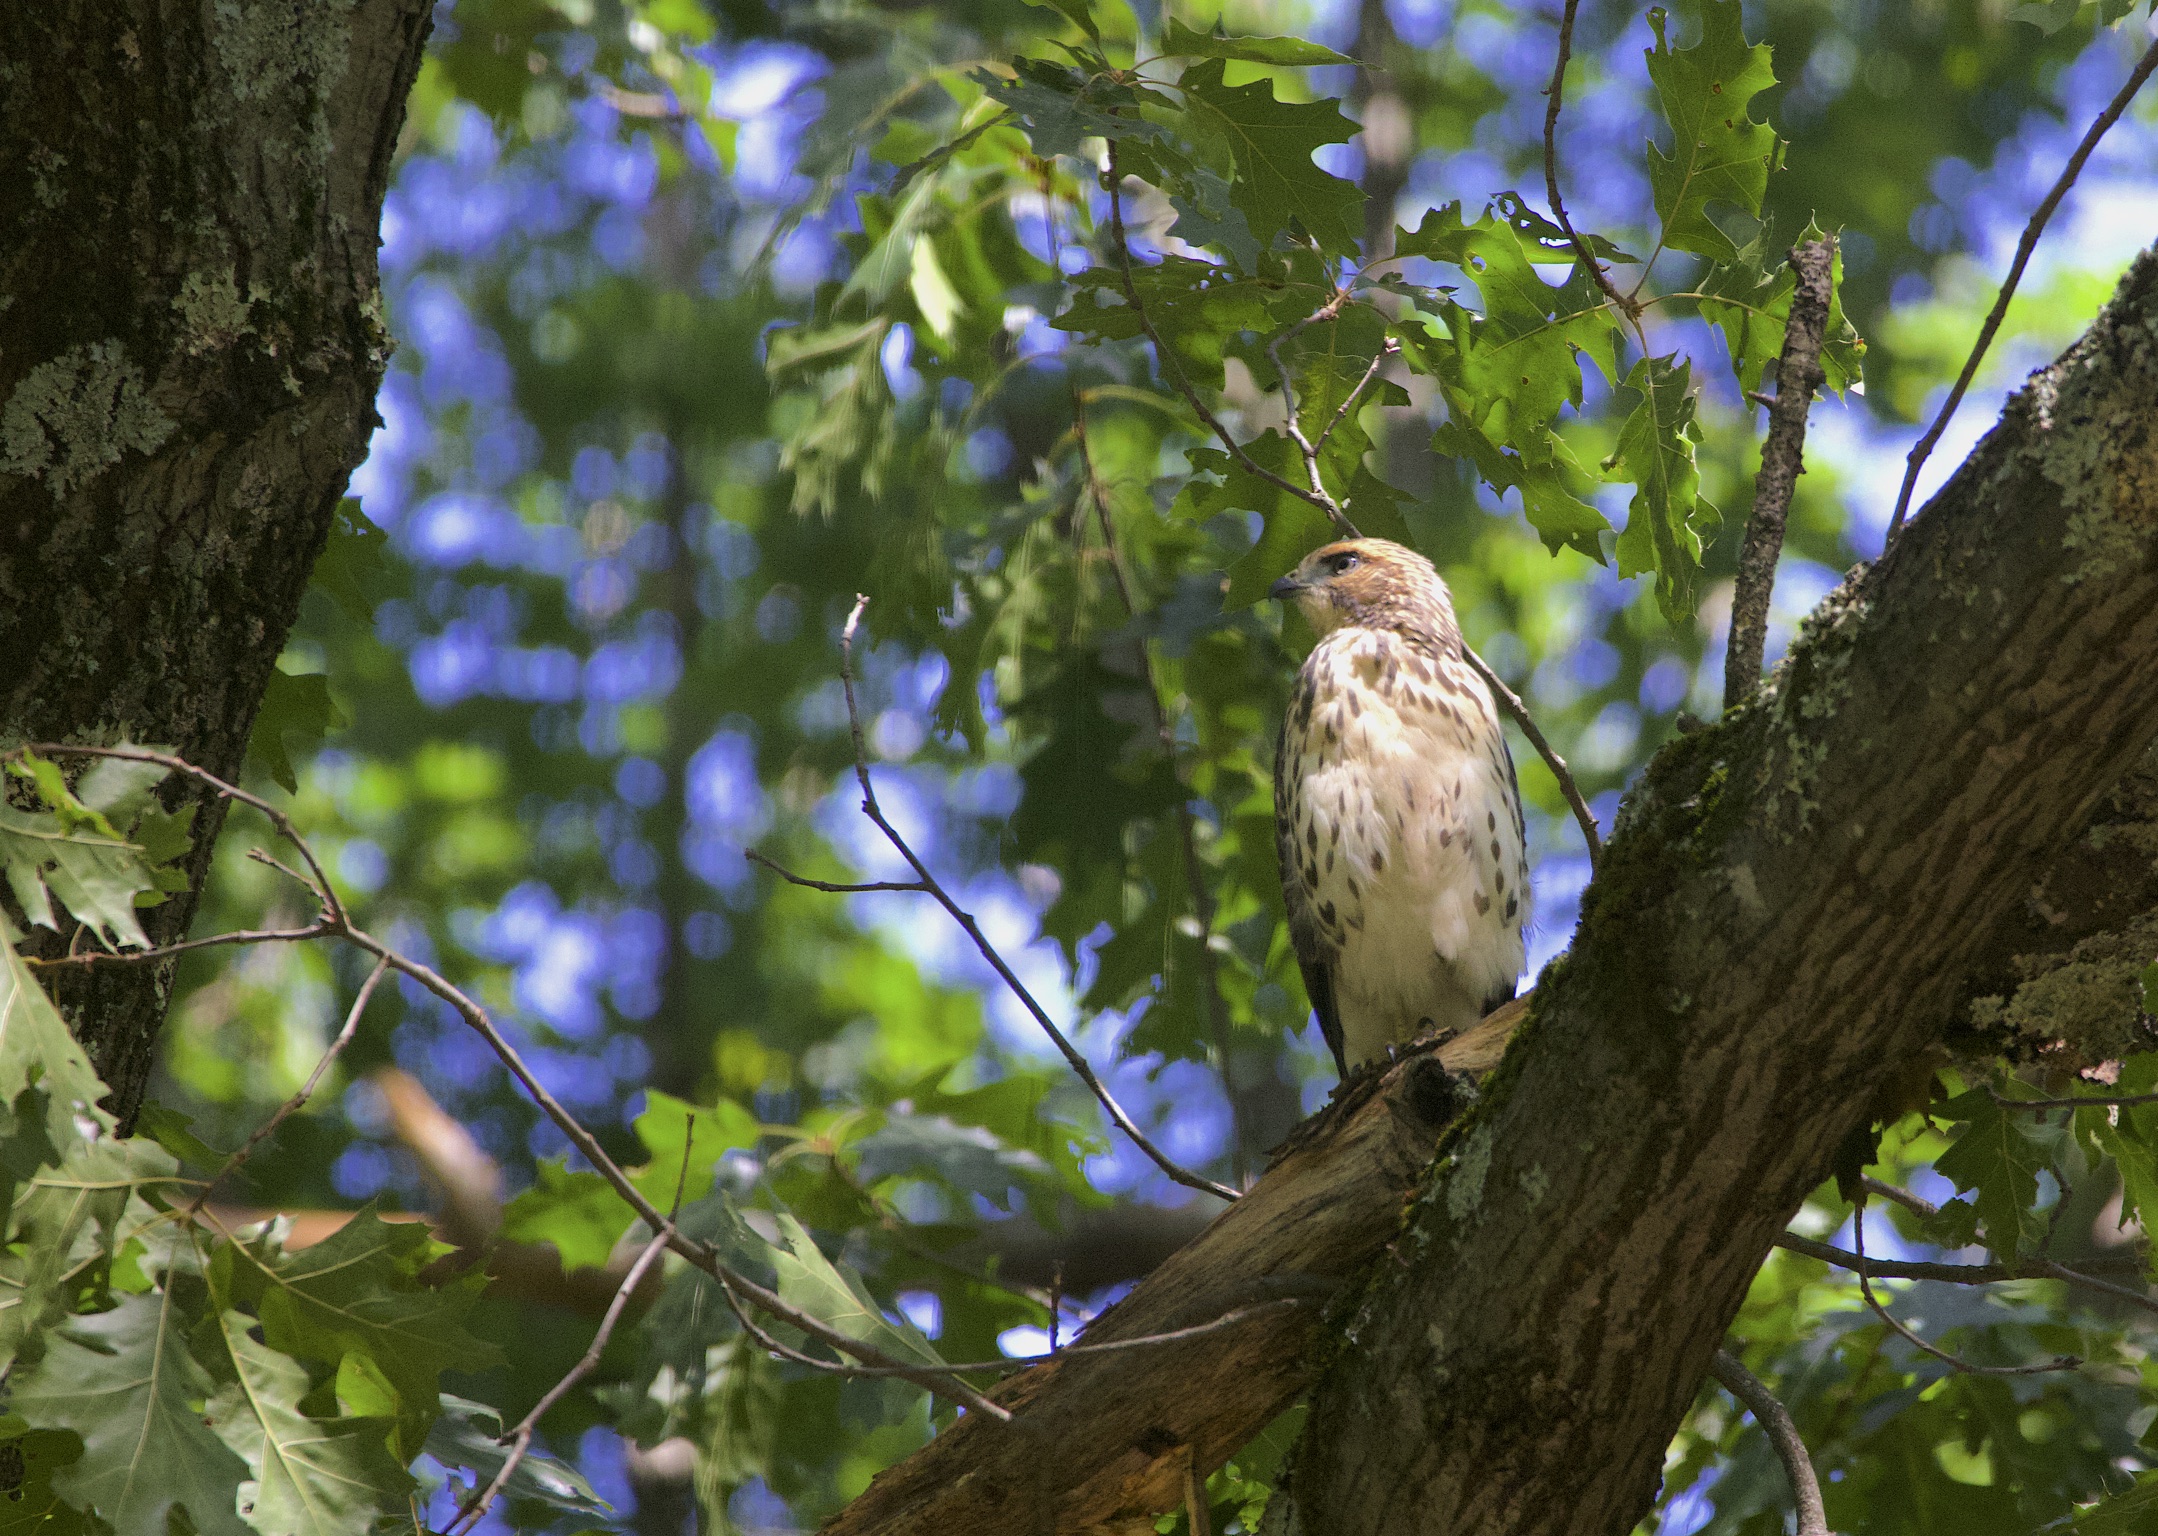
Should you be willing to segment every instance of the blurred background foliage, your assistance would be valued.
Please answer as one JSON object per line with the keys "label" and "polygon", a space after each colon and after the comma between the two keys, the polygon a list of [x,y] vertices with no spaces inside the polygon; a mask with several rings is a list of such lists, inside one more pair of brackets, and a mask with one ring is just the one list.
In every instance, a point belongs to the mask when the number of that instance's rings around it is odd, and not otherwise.
{"label": "blurred background foliage", "polygon": [[[494,1005],[545,1081],[628,1164],[665,1159],[632,1128],[676,1099],[735,1129],[719,1177],[751,1211],[789,1212],[952,1359],[1044,1348],[1046,1281],[1025,1271],[1023,1235],[1190,1200],[1119,1139],[964,937],[924,898],[793,889],[744,858],[752,846],[828,880],[905,876],[858,810],[835,637],[857,591],[872,596],[857,660],[876,790],[899,826],[1172,1157],[1235,1180],[1332,1084],[1277,924],[1268,780],[1279,705],[1303,643],[1268,606],[1225,608],[1223,575],[1253,544],[1252,516],[1174,511],[1197,441],[1149,398],[1144,354],[1057,328],[1106,200],[1073,159],[1039,160],[1008,126],[933,167],[917,162],[991,119],[981,66],[1081,37],[1060,11],[1006,1],[444,0],[401,144],[381,253],[396,356],[355,500],[282,664],[255,770],[266,794],[290,751],[293,809],[364,921]],[[1753,107],[1791,143],[1766,205],[1774,229],[1841,228],[1845,311],[1867,342],[1865,391],[1818,404],[1777,591],[1771,655],[1847,566],[1877,553],[1904,451],[1959,365],[2024,217],[2141,45],[2142,19],[2106,28],[2092,6],[1769,0],[1744,12],[1781,78]],[[1800,1417],[1843,1532],[2024,1532],[2129,1479],[2153,1411],[2147,1328],[2073,1311],[2049,1283],[1928,1303],[1925,1327],[2007,1361],[2075,1351],[2105,1370],[2007,1381],[1957,1376],[1884,1333],[1838,1271],[1778,1252],[1738,1330]],[[1365,419],[1406,527],[1451,582],[1469,639],[1522,692],[1609,825],[1620,790],[1686,711],[1711,715],[1758,427],[1701,321],[1658,318],[1656,341],[1696,360],[1702,493],[1719,507],[1696,621],[1667,623],[1649,587],[1571,549],[1549,554],[1519,508],[1428,447],[1438,408],[1423,385]],[[750,1350],[679,1275],[545,1432],[635,1530],[807,1528],[931,1430],[917,1389],[809,1376]],[[1372,234],[1518,187],[1536,204],[1556,8],[1470,0],[1235,0],[1229,30],[1314,40],[1373,65],[1262,69],[1287,101],[1337,95],[1364,130],[1318,162],[1358,185]],[[501,1171],[510,1231],[595,1265],[619,1235],[547,1126],[455,1016],[410,984],[378,1003],[327,1091],[227,1195],[252,1207],[441,1209],[447,1197],[384,1083],[417,1082]],[[184,968],[155,1097],[230,1148],[305,1078],[358,983],[357,955],[274,946],[194,957]],[[2158,114],[2144,101],[2086,171],[1926,484],[1952,470],[2014,381],[2079,331],[2158,219]],[[1583,6],[1559,152],[1576,222],[1639,251],[1649,243],[1650,19],[1640,6]],[[1782,1531],[1787,1496],[1758,1433],[1711,1390],[1675,1446],[1655,1531]],[[450,1383],[517,1414],[584,1348],[593,1324],[571,1307],[491,1296],[467,1319],[510,1363]],[[1550,774],[1517,740],[1536,868],[1531,973],[1565,944],[1588,865]],[[241,812],[221,845],[200,931],[302,921],[287,884],[243,855],[268,832]],[[1891,1166],[1939,1199],[1938,1133],[1904,1128]],[[1588,461],[1611,447],[1611,394],[1593,375],[1571,431]],[[1264,1485],[1264,1448],[1216,1480],[1218,1530]],[[1932,1253],[1924,1231],[1874,1211],[1871,1252]],[[1253,430],[1270,402],[1232,354],[1224,398]],[[1157,2],[1102,18],[1110,42],[1161,34]],[[1118,1290],[1076,1284],[1057,1299],[1065,1336]],[[2081,1246],[2117,1240],[2089,1188],[2074,1191]],[[1848,1247],[1849,1211],[1827,1190],[1804,1218]],[[1151,258],[1167,214],[1132,201],[1135,246]]]}

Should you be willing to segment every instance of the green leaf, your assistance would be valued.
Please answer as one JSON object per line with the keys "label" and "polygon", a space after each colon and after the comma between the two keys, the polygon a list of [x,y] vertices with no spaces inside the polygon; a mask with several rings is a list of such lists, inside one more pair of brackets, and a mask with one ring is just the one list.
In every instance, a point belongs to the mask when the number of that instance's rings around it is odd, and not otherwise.
{"label": "green leaf", "polygon": [[1955,1141],[1936,1161],[1937,1172],[1953,1181],[1959,1191],[1972,1194],[1990,1249],[2004,1257],[2014,1257],[2042,1227],[2036,1211],[2039,1172],[2049,1164],[2045,1149],[2027,1133],[2020,1119],[1981,1088],[1957,1096],[1938,1111],[1945,1117],[1965,1122]]}
{"label": "green leaf", "polygon": [[89,1536],[93,1528],[81,1512],[62,1502],[52,1485],[54,1472],[80,1459],[83,1446],[74,1434],[60,1430],[27,1430],[19,1416],[9,1414],[0,1424],[0,1470],[11,1475],[0,1480],[0,1536]]}
{"label": "green leaf", "polygon": [[[470,1470],[484,1487],[499,1473],[511,1449],[499,1442],[507,1429],[498,1411],[486,1405],[445,1393],[441,1398],[442,1413],[425,1442],[425,1452],[447,1467]],[[512,1504],[529,1500],[573,1515],[605,1515],[612,1511],[573,1467],[536,1451],[528,1453],[505,1485],[503,1494]]]}
{"label": "green leaf", "polygon": [[699,1106],[654,1090],[647,1095],[647,1107],[633,1125],[651,1160],[633,1176],[637,1187],[654,1206],[663,1212],[670,1209],[679,1187],[684,1205],[700,1199],[712,1188],[714,1165],[726,1152],[755,1146],[763,1133],[762,1126],[745,1107],[729,1099],[712,1106]]}
{"label": "green leaf", "polygon": [[1230,37],[1224,33],[1218,20],[1212,33],[1195,32],[1171,16],[1167,23],[1162,49],[1164,55],[1242,61],[1275,66],[1315,66],[1353,64],[1357,61],[1322,45],[1298,38],[1255,36]]}
{"label": "green leaf", "polygon": [[1024,58],[1012,60],[1010,78],[985,68],[969,77],[995,100],[1009,108],[1019,120],[1036,153],[1045,158],[1080,154],[1086,138],[1114,139],[1124,148],[1147,144],[1155,157],[1169,151],[1166,126],[1138,115],[1144,103],[1173,114],[1176,106],[1157,90],[1088,73],[1052,61]]}
{"label": "green leaf", "polygon": [[1715,509],[1699,496],[1695,448],[1695,402],[1691,393],[1690,362],[1678,362],[1675,355],[1638,361],[1622,388],[1635,402],[1620,428],[1618,444],[1606,467],[1611,477],[1628,479],[1636,486],[1627,524],[1617,542],[1618,568],[1622,577],[1654,571],[1658,603],[1669,623],[1680,627],[1692,621],[1703,537],[1718,521]]}
{"label": "green leaf", "polygon": [[310,1377],[297,1361],[258,1342],[248,1334],[255,1321],[241,1312],[224,1310],[203,1328],[229,1383],[209,1404],[208,1420],[220,1440],[248,1464],[255,1482],[242,1490],[241,1502],[246,1521],[265,1536],[362,1536],[381,1515],[404,1512],[414,1481],[390,1454],[385,1438],[393,1426],[389,1419],[312,1419],[298,1405],[311,1388]]}
{"label": "green leaf", "polygon": [[1099,47],[1102,36],[1093,17],[1089,0],[1028,0],[1033,4],[1058,12],[1077,27]]}
{"label": "green leaf", "polygon": [[778,1292],[786,1302],[850,1338],[865,1343],[899,1361],[936,1367],[944,1364],[934,1349],[911,1323],[888,1319],[853,1274],[835,1267],[818,1249],[813,1239],[794,1217],[782,1212],[777,1217],[781,1240],[770,1253],[778,1275]]}
{"label": "green leaf", "polygon": [[247,756],[289,794],[297,790],[297,777],[292,760],[293,754],[306,755],[319,745],[329,731],[344,727],[348,722],[329,692],[327,677],[317,674],[294,675],[273,667],[250,737]]}
{"label": "green leaf", "polygon": [[75,1319],[52,1338],[42,1359],[14,1381],[10,1407],[36,1427],[74,1430],[85,1446],[81,1460],[55,1470],[51,1484],[60,1499],[93,1512],[119,1536],[167,1536],[167,1520],[181,1508],[201,1536],[246,1536],[248,1528],[236,1514],[236,1494],[249,1469],[204,1423],[203,1406],[214,1384],[186,1347],[188,1324],[169,1291],[145,1296],[121,1296],[114,1310]]}
{"label": "green leaf", "polygon": [[143,1104],[138,1113],[136,1125],[138,1133],[148,1137],[178,1160],[206,1172],[216,1172],[226,1162],[226,1154],[220,1153],[196,1136],[191,1129],[193,1118],[154,1102]]}
{"label": "green leaf", "polygon": [[20,1362],[51,1336],[49,1331],[100,1286],[116,1255],[130,1248],[152,1224],[169,1234],[172,1223],[140,1197],[142,1188],[171,1183],[177,1170],[171,1158],[151,1141],[104,1136],[94,1141],[72,1140],[59,1166],[41,1170],[18,1192],[9,1217],[8,1244],[0,1252],[0,1366]]}
{"label": "green leaf", "polygon": [[1354,255],[1358,247],[1363,199],[1359,187],[1317,167],[1310,156],[1322,145],[1345,142],[1358,130],[1332,100],[1310,103],[1279,102],[1270,79],[1233,87],[1224,84],[1224,61],[1210,58],[1186,70],[1180,79],[1193,140],[1204,148],[1225,149],[1237,172],[1228,192],[1231,203],[1245,218],[1262,248],[1299,226],[1329,255]]}
{"label": "green leaf", "polygon": [[1747,112],[1754,96],[1776,82],[1769,47],[1744,42],[1740,0],[1703,0],[1703,39],[1694,47],[1672,50],[1665,37],[1666,12],[1659,6],[1648,13],[1657,44],[1647,52],[1647,67],[1674,140],[1669,155],[1652,143],[1648,147],[1648,164],[1654,204],[1662,223],[1660,246],[1703,254],[1722,262],[1737,256],[1737,246],[1706,215],[1710,202],[1728,203],[1758,216],[1769,173],[1780,162],[1784,143],[1768,126],[1752,122]]}
{"label": "green leaf", "polygon": [[535,1182],[505,1207],[500,1235],[505,1241],[529,1244],[550,1244],[557,1249],[564,1270],[602,1267],[635,1217],[630,1207],[601,1174],[589,1171],[569,1172],[564,1159],[538,1163]]}
{"label": "green leaf", "polygon": [[[1767,363],[1780,355],[1797,277],[1777,247],[1771,224],[1764,223],[1758,234],[1729,261],[1713,266],[1699,283],[1701,315],[1724,332],[1735,376],[1742,390],[1760,390]],[[1827,388],[1840,394],[1861,383],[1865,346],[1842,309],[1842,249],[1839,241],[1831,270],[1831,297],[1821,356]],[[1821,237],[1821,231],[1810,221],[1795,244],[1803,244]]]}
{"label": "green leaf", "polygon": [[79,1120],[109,1135],[116,1123],[99,1105],[106,1091],[88,1058],[14,946],[0,943],[0,1101],[21,1112],[24,1090],[36,1087],[43,1101],[45,1135],[51,1147],[63,1152],[83,1139]]}
{"label": "green leaf", "polygon": [[101,812],[73,815],[64,810],[32,812],[0,804],[0,863],[4,863],[8,886],[31,924],[58,930],[60,918],[53,905],[56,898],[73,918],[92,929],[111,947],[149,947],[135,910],[165,900],[160,872],[151,865],[145,847],[113,833]]}
{"label": "green leaf", "polygon": [[[1132,282],[1148,319],[1194,388],[1217,392],[1224,386],[1224,353],[1241,332],[1271,329],[1269,285],[1230,273],[1215,264],[1169,254],[1154,264],[1133,264]],[[1069,279],[1074,301],[1052,323],[1056,329],[1100,340],[1131,340],[1144,334],[1139,311],[1126,302],[1121,272],[1098,266]]]}
{"label": "green leaf", "polygon": [[343,498],[334,514],[325,548],[312,573],[312,584],[326,593],[348,617],[360,624],[371,624],[377,602],[386,592],[388,534],[372,523],[355,497]]}
{"label": "green leaf", "polygon": [[478,1370],[500,1363],[499,1351],[466,1331],[463,1322],[485,1277],[477,1274],[438,1288],[419,1284],[415,1273],[433,1257],[435,1243],[422,1223],[384,1223],[369,1205],[327,1239],[297,1252],[282,1252],[269,1234],[221,1245],[212,1257],[211,1277],[222,1304],[252,1306],[260,1318],[266,1342],[275,1350],[335,1367],[349,1352],[363,1353],[393,1386],[404,1408],[398,1427],[400,1446],[421,1443],[434,1416],[439,1373],[446,1368]]}

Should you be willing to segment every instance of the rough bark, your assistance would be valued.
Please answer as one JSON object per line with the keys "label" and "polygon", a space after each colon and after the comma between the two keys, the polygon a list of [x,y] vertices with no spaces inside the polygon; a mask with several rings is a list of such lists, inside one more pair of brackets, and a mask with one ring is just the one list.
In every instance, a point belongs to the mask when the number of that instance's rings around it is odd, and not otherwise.
{"label": "rough bark", "polygon": [[[376,423],[373,400],[391,344],[382,322],[376,259],[382,195],[432,7],[425,0],[262,0],[242,6],[202,0],[0,6],[0,283],[0,656],[0,745],[32,740],[159,743],[222,775],[237,775],[257,709],[338,501]],[[128,1120],[139,1103],[170,986],[170,968],[111,967],[68,981],[61,1000]],[[214,802],[198,814],[192,889],[146,915],[153,942],[184,933],[222,815]]]}
{"label": "rough bark", "polygon": [[[1362,1295],[1340,1297],[1317,1348],[1310,1314],[1283,1308],[1209,1340],[1037,1366],[993,1394],[1017,1411],[1011,1427],[967,1420],[879,1478],[829,1529],[854,1533],[1135,1530],[1178,1504],[1186,1458],[1209,1471],[1325,1370],[1296,1484],[1310,1530],[1622,1532],[1648,1507],[1664,1448],[1771,1241],[1882,1090],[1941,1045],[2081,1066],[2149,1026],[2117,978],[2158,939],[2158,641],[2158,449],[2144,402],[2158,395],[2158,260],[2145,258],[2089,337],[2037,381],[1889,559],[1832,597],[1761,697],[1720,726],[1668,747],[1631,798],[1571,956],[1534,993],[1535,1022],[1428,1173],[1423,1161],[1446,1109],[1398,1067],[1369,1102],[1311,1128],[1242,1200],[1092,1327],[1092,1341],[1132,1337],[1219,1312],[1257,1277],[1358,1276],[1393,1244]],[[2037,1020],[2032,990],[2103,971],[2103,983],[2011,1038],[1989,1008]],[[1457,1071],[1491,1064],[1489,1032],[1443,1053]]]}
{"label": "rough bark", "polygon": [[1542,977],[1529,1023],[1476,1110],[1452,1130],[1398,1240],[1330,1346],[1292,1476],[1304,1530],[1321,1534],[1626,1532],[1651,1507],[1664,1451],[1761,1259],[1885,1083],[1943,1037],[2027,892],[2158,731],[2158,255],[2145,255],[2084,339],[2015,397],[1999,425],[1883,559],[1830,595],[1758,701],[1661,753],[1626,802],[1569,954]]}
{"label": "rough bark", "polygon": [[[1180,1504],[1185,1467],[1213,1470],[1292,1401],[1309,1380],[1304,1360],[1322,1312],[1315,1305],[1266,1309],[1233,1329],[1177,1344],[1109,1354],[1069,1356],[1031,1369],[988,1394],[1016,1413],[1010,1426],[970,1416],[880,1478],[826,1528],[827,1536],[900,1531],[947,1536],[1001,1536],[1009,1532],[1082,1531],[1132,1522],[1149,1531],[1155,1514]],[[1366,1267],[1386,1243],[1442,1129],[1463,1101],[1452,1073],[1477,1075],[1494,1067],[1523,1009],[1515,1003],[1431,1056],[1411,1058],[1297,1136],[1253,1189],[1086,1331],[1088,1344],[1134,1338],[1198,1324],[1275,1295],[1318,1295]]]}

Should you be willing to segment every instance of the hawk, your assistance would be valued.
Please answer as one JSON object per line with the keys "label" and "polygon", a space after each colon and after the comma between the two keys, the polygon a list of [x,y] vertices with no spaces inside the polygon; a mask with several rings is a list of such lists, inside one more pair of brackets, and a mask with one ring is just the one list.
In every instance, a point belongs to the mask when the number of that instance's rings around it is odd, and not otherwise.
{"label": "hawk", "polygon": [[1294,603],[1320,638],[1299,673],[1284,720],[1275,777],[1277,843],[1290,932],[1312,1006],[1342,1074],[1433,1027],[1464,1029],[1512,995],[1523,965],[1530,892],[1518,784],[1495,700],[1466,658],[1449,591],[1427,558],[1389,540],[1355,539],[1320,547],[1271,589],[1272,596]]}

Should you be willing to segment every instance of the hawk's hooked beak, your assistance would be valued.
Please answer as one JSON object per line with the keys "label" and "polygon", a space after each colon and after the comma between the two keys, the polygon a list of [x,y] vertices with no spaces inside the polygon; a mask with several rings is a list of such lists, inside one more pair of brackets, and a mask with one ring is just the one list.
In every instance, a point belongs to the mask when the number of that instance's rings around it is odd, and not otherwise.
{"label": "hawk's hooked beak", "polygon": [[1281,600],[1288,600],[1293,598],[1304,589],[1305,584],[1299,581],[1293,573],[1280,578],[1269,589],[1270,597]]}

